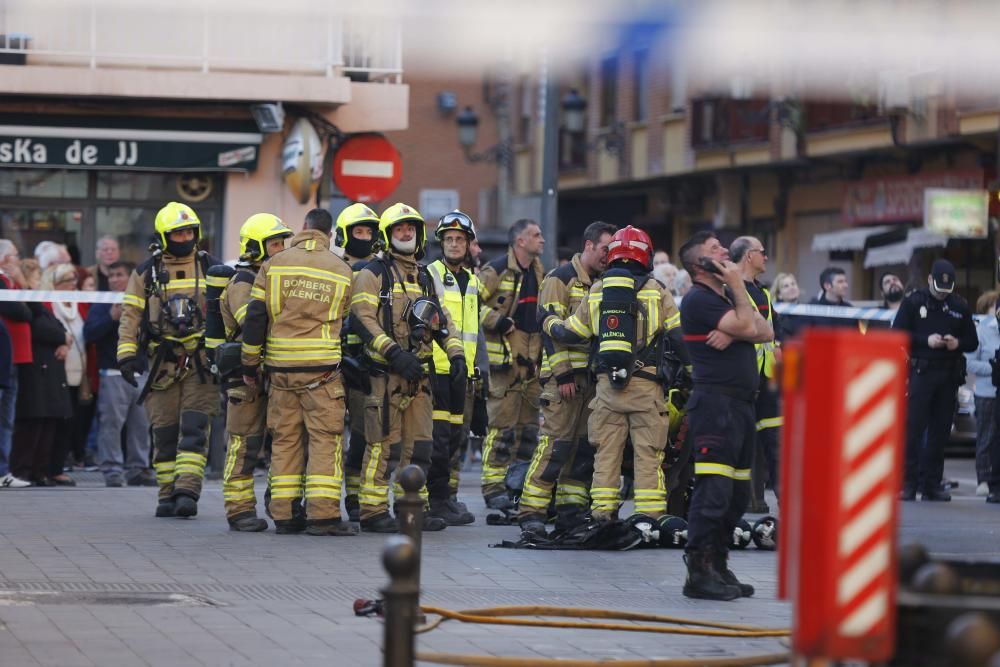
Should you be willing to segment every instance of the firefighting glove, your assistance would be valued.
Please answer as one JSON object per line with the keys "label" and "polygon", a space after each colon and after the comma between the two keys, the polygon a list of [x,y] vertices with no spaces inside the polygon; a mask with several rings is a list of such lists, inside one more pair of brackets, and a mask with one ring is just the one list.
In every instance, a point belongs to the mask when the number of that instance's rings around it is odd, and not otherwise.
{"label": "firefighting glove", "polygon": [[450,370],[449,374],[451,387],[453,395],[464,395],[468,376],[467,364],[463,356],[450,359]]}
{"label": "firefighting glove", "polygon": [[133,357],[123,359],[118,363],[122,378],[129,384],[134,387],[138,387],[138,383],[136,379],[136,375],[140,374],[142,370],[141,366],[137,359]]}
{"label": "firefighting glove", "polygon": [[502,334],[506,334],[512,331],[515,327],[514,320],[509,317],[504,316],[499,319],[496,324],[496,331]]}
{"label": "firefighting glove", "polygon": [[411,352],[405,350],[397,346],[390,349],[387,355],[391,371],[401,376],[408,381],[419,381],[424,375],[424,371],[423,366],[418,358]]}

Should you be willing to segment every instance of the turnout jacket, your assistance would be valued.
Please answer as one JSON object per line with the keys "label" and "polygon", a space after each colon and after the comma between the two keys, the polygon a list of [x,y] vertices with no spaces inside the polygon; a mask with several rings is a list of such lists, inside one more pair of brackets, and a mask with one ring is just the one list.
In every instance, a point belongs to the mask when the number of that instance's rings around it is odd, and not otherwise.
{"label": "turnout jacket", "polygon": [[[162,300],[156,293],[157,285],[153,283],[152,274],[154,267],[159,272],[157,259],[151,257],[138,266],[132,273],[123,297],[117,352],[117,362],[139,356],[140,352],[153,356],[161,344],[169,344],[175,354],[185,353],[190,354],[204,343],[204,316],[201,319],[201,325],[196,331],[180,332],[165,317],[161,318],[161,309],[170,298],[180,295],[193,299],[203,316],[206,308],[205,293],[208,282],[206,275],[209,267],[222,263],[210,255],[196,251],[185,257],[175,257],[164,251],[162,255],[162,268],[169,279],[162,287]],[[141,341],[145,341],[144,349],[140,350]]]}
{"label": "turnout jacket", "polygon": [[[432,343],[421,342],[415,345],[410,338],[410,327],[405,317],[408,304],[422,297],[436,298],[430,276],[412,255],[400,255],[390,250],[382,252],[382,257],[371,261],[357,273],[351,303],[352,330],[356,331],[364,343],[368,357],[378,366],[388,367],[388,354],[393,348],[400,347],[415,354],[425,365],[425,370],[429,370],[429,363],[434,355]],[[444,349],[449,359],[461,358],[465,353],[448,311],[443,308],[448,334],[444,342]],[[392,290],[383,296],[383,282],[385,278],[383,267],[387,269]],[[385,326],[387,318],[392,323],[389,331]]]}
{"label": "turnout jacket", "polygon": [[[638,291],[637,296],[640,308],[636,320],[636,341],[637,351],[652,345],[661,333],[669,336],[675,349],[679,350],[682,360],[687,358],[686,348],[681,335],[679,311],[670,292],[651,276]],[[600,308],[602,298],[603,280],[597,280],[591,287],[587,299],[580,302],[575,312],[562,322],[566,330],[585,340],[597,337],[599,332]],[[553,325],[560,322],[558,317],[546,317],[542,328],[548,335]]]}
{"label": "turnout jacket", "polygon": [[244,323],[251,298],[252,289],[258,272],[256,267],[244,267],[237,268],[235,275],[230,278],[219,299],[220,311],[224,323],[227,341],[233,342],[242,340]]}
{"label": "turnout jacket", "polygon": [[[555,314],[560,319],[565,319],[576,312],[581,302],[586,301],[593,279],[582,265],[580,252],[573,256],[570,263],[561,266],[549,272],[541,284],[539,299],[541,310]],[[583,343],[572,346],[553,341],[546,333],[543,337],[543,356],[540,377],[544,379],[553,376],[566,378],[575,371],[588,369],[590,345]]]}
{"label": "turnout jacket", "polygon": [[341,359],[341,326],[349,306],[351,294],[351,270],[345,261],[329,251],[329,237],[319,230],[306,229],[293,237],[289,248],[277,254],[263,264],[252,285],[243,330],[242,359],[246,374],[254,373],[261,362],[262,352],[266,349],[265,370],[287,372],[322,372],[338,369]]}
{"label": "turnout jacket", "polygon": [[[507,254],[488,263],[480,272],[482,306],[480,313],[480,319],[486,343],[490,366],[499,369],[509,368],[521,358],[521,363],[539,364],[541,355],[541,334],[528,334],[515,329],[510,335],[504,336],[497,329],[499,322],[505,318],[513,319],[518,303],[523,277],[512,248],[508,248]],[[544,276],[543,268],[539,259],[535,258],[527,270],[534,271],[540,289]]]}

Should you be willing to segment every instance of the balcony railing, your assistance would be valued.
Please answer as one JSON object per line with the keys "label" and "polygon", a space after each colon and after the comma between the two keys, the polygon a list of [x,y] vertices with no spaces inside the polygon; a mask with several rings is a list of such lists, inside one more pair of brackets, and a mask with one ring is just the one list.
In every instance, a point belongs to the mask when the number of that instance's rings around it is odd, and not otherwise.
{"label": "balcony railing", "polygon": [[758,99],[740,100],[723,97],[706,97],[691,100],[691,144],[693,148],[718,148],[733,144],[768,141],[770,128],[770,104],[768,99]]}
{"label": "balcony railing", "polygon": [[804,108],[805,113],[804,128],[806,132],[818,132],[839,129],[846,129],[882,121],[887,119],[875,104],[840,103],[818,102],[806,102]]}
{"label": "balcony railing", "polygon": [[242,9],[228,2],[223,10],[213,9],[211,1],[198,4],[181,0],[163,4],[147,2],[109,3],[96,0],[71,0],[59,3],[44,3],[33,0],[7,0],[0,4],[0,63],[87,67],[93,69],[128,68],[239,73],[285,73],[297,75],[347,76],[355,80],[400,83],[402,78],[401,25],[377,16],[363,18],[343,15],[330,7],[335,3],[294,4],[289,10],[263,10],[259,4]]}

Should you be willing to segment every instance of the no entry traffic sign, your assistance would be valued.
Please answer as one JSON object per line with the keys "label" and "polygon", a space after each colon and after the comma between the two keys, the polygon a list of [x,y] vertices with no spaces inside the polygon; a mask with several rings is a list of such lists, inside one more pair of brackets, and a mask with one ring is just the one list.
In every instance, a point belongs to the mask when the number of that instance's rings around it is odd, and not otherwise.
{"label": "no entry traffic sign", "polygon": [[373,133],[352,136],[341,144],[334,156],[333,165],[333,178],[336,185],[347,198],[359,202],[379,201],[389,196],[399,184],[401,177],[401,157],[395,147],[382,135]]}

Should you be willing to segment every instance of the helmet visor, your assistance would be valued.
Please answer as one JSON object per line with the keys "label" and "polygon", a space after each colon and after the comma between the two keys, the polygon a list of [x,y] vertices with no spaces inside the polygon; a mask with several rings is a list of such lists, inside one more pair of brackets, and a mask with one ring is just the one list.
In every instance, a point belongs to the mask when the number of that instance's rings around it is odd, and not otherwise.
{"label": "helmet visor", "polygon": [[440,220],[436,229],[435,233],[439,240],[445,231],[454,230],[462,231],[471,236],[474,236],[474,230],[473,223],[470,217],[463,213],[456,211],[443,216]]}

